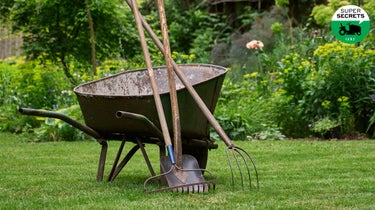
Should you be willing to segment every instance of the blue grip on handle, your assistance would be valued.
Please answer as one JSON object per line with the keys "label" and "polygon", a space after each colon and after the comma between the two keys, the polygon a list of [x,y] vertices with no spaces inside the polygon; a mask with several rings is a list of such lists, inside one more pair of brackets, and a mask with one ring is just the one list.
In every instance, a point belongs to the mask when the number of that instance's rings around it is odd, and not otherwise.
{"label": "blue grip on handle", "polygon": [[168,146],[167,147],[168,155],[172,165],[175,165],[176,161],[175,163],[174,151],[172,145]]}

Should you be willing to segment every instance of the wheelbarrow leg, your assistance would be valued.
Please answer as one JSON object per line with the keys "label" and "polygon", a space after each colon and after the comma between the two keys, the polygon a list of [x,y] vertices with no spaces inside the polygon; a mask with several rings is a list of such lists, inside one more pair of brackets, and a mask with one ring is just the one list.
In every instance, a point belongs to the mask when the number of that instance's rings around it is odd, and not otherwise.
{"label": "wheelbarrow leg", "polygon": [[123,139],[120,146],[116,156],[115,160],[113,164],[112,169],[109,175],[108,180],[109,181],[113,181],[114,177],[113,179],[113,175],[116,169],[117,165],[122,153],[124,147],[125,141],[125,139]]}
{"label": "wheelbarrow leg", "polygon": [[125,141],[124,140],[120,146],[119,151],[117,156],[111,173],[108,179],[108,181],[113,181],[125,166],[132,157],[136,152],[139,149],[141,149],[142,154],[144,158],[148,168],[150,172],[154,177],[155,173],[152,166],[147,154],[144,148],[145,147],[137,137],[137,145],[134,146],[128,153],[124,158],[121,163],[117,166],[117,163],[120,156],[122,152]]}
{"label": "wheelbarrow leg", "polygon": [[140,138],[136,138],[137,142],[137,144],[140,148],[143,156],[150,172],[152,176],[155,176],[156,175],[154,171],[150,161],[146,152],[144,148],[145,147],[139,139]]}
{"label": "wheelbarrow leg", "polygon": [[99,162],[98,169],[97,177],[97,181],[100,182],[103,180],[104,171],[106,159],[106,157],[108,146],[107,142],[103,140],[98,140],[102,146],[101,151]]}
{"label": "wheelbarrow leg", "polygon": [[140,145],[135,145],[128,153],[124,158],[122,161],[117,167],[115,165],[113,166],[117,168],[115,170],[111,177],[109,177],[108,181],[113,181],[125,166],[131,158],[140,147],[138,146]]}

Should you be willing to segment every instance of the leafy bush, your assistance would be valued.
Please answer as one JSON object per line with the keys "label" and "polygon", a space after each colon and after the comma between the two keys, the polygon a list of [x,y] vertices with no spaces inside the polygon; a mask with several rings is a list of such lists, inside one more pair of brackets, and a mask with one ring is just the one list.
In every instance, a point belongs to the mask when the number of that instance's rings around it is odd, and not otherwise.
{"label": "leafy bush", "polygon": [[311,16],[312,15],[313,16],[317,24],[319,25],[328,27],[333,15],[336,10],[343,6],[351,4],[347,1],[335,0],[328,0],[328,5],[318,5],[313,8]]}
{"label": "leafy bush", "polygon": [[24,62],[22,57],[15,59],[9,59],[0,63],[0,74],[1,82],[0,89],[2,90],[2,94],[0,97],[0,106],[2,107],[0,115],[2,119],[0,126],[0,129],[4,131],[21,132],[29,127],[34,127],[39,125],[40,123],[31,117],[22,117],[17,113],[18,107],[30,107],[40,109],[57,109],[60,107],[69,106],[74,103],[74,100],[69,82],[66,81],[62,71],[56,71],[56,67],[51,64],[47,64],[43,65],[39,64],[35,61]]}
{"label": "leafy bush", "polygon": [[[50,118],[36,117],[37,120],[41,121],[41,126],[32,130],[36,135],[34,141],[58,141],[65,140],[69,141],[80,140],[85,140],[88,136],[83,132],[78,129],[73,127],[60,119]],[[57,113],[60,113],[70,117],[82,123],[83,123],[83,119],[79,105],[74,105],[64,109],[56,110]]]}
{"label": "leafy bush", "polygon": [[234,83],[228,78],[225,79],[221,94],[218,103],[215,113],[215,115],[219,122],[230,138],[235,140],[256,139],[264,139],[268,138],[279,139],[283,139],[284,137],[280,132],[277,125],[274,123],[275,119],[274,104],[272,100],[264,100],[258,91],[256,91],[257,85],[257,81],[252,78],[258,75],[254,74],[252,75],[246,75],[244,79],[241,83]]}
{"label": "leafy bush", "polygon": [[[336,42],[332,42],[318,47],[314,52],[312,60],[303,59],[297,54],[292,54],[288,55],[281,61],[280,70],[282,72],[279,76],[284,81],[282,86],[285,95],[290,97],[290,106],[295,106],[304,122],[310,125],[315,125],[328,120],[336,122],[340,129],[341,134],[349,133],[354,131],[365,132],[369,122],[369,118],[374,111],[373,104],[370,95],[374,93],[375,83],[373,78],[375,71],[375,62],[374,55],[375,51],[365,46],[357,46]],[[325,132],[320,128],[315,128],[314,131]],[[326,126],[326,131],[330,130],[330,126]]]}
{"label": "leafy bush", "polygon": [[[0,119],[1,117],[0,128],[1,131],[20,132],[32,132],[38,127],[44,123],[35,117],[29,116],[23,116],[18,113],[18,108],[25,107],[37,109],[56,110],[63,108],[69,107],[77,103],[76,99],[73,93],[71,84],[66,78],[63,72],[55,65],[50,62],[46,62],[45,64],[41,64],[37,61],[26,61],[24,57],[16,57],[14,58],[9,58],[1,62],[0,63],[0,88],[1,92],[0,99]],[[77,78],[85,78],[85,76],[77,76]]]}
{"label": "leafy bush", "polygon": [[[305,112],[307,116],[311,119],[315,116],[324,116],[329,115],[334,119],[339,120],[342,132],[353,131],[354,128],[361,132],[365,131],[366,126],[374,108],[371,100],[370,95],[374,93],[375,83],[374,79],[375,67],[375,51],[371,49],[367,49],[362,46],[357,47],[353,45],[345,44],[338,42],[334,42],[319,47],[314,53],[316,61],[315,69],[311,73],[311,81],[308,85],[309,90],[306,95],[305,102],[306,107]],[[323,101],[330,102],[329,106],[324,106]]]}
{"label": "leafy bush", "polygon": [[[329,27],[332,17],[336,10],[343,6],[350,5],[358,5],[360,1],[352,0],[328,0],[328,2],[325,6],[324,4],[316,5],[313,9],[311,15],[314,19],[317,24],[324,27]],[[364,9],[365,9],[368,14],[370,18],[370,20],[373,20],[375,16],[375,12],[374,8],[375,4],[374,1],[369,0],[371,1],[362,1],[363,5],[359,5]]]}
{"label": "leafy bush", "polygon": [[341,124],[337,121],[336,120],[332,120],[328,117],[325,117],[321,119],[320,119],[312,124],[310,126],[312,131],[316,133],[318,135],[323,138],[330,138],[335,137],[335,138],[339,137],[339,133],[336,133],[337,129],[340,125]]}

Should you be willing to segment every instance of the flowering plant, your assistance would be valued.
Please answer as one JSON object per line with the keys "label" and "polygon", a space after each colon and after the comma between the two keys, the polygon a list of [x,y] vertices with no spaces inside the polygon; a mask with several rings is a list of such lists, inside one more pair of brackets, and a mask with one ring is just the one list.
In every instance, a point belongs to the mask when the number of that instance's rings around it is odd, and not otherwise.
{"label": "flowering plant", "polygon": [[314,51],[313,56],[309,59],[303,59],[297,54],[286,55],[280,64],[281,70],[280,76],[283,80],[283,87],[286,95],[292,96],[293,101],[305,121],[312,125],[316,122],[329,122],[321,119],[329,119],[333,122],[337,122],[341,134],[349,133],[354,131],[365,132],[371,115],[375,108],[371,101],[370,95],[375,91],[375,80],[373,79],[375,72],[373,68],[375,64],[375,51],[362,46],[357,46],[346,44],[339,42],[333,42],[320,46]]}
{"label": "flowering plant", "polygon": [[264,46],[263,42],[258,40],[253,40],[251,41],[246,44],[246,47],[249,49],[257,49],[262,50],[262,49]]}

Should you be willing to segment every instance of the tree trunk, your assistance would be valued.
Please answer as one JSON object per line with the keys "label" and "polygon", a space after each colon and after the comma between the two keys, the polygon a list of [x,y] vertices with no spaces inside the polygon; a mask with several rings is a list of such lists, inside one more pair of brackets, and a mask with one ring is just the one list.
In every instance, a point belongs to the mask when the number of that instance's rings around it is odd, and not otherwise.
{"label": "tree trunk", "polygon": [[93,75],[95,75],[97,74],[96,67],[96,44],[95,37],[94,24],[90,9],[91,0],[86,0],[86,5],[88,20],[90,32],[91,53],[92,71]]}
{"label": "tree trunk", "polygon": [[65,56],[61,56],[60,58],[63,68],[64,73],[69,81],[70,81],[71,84],[76,85],[77,83],[73,76],[73,75],[70,74],[69,68],[67,64],[67,62],[65,58]]}

